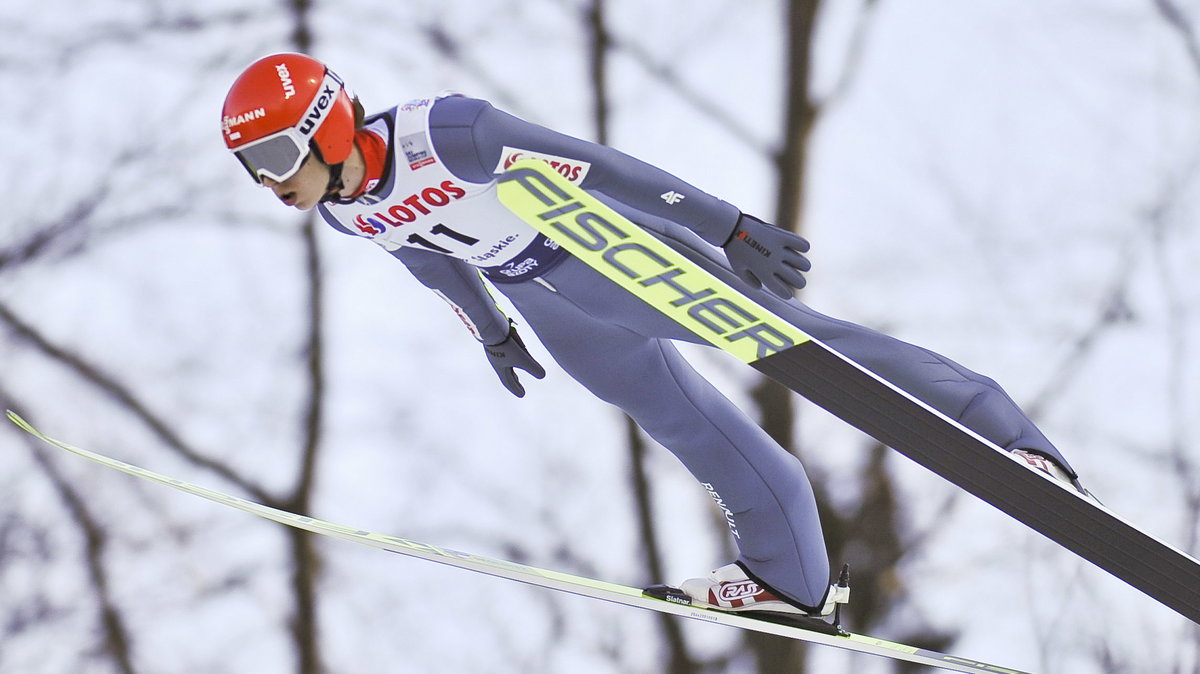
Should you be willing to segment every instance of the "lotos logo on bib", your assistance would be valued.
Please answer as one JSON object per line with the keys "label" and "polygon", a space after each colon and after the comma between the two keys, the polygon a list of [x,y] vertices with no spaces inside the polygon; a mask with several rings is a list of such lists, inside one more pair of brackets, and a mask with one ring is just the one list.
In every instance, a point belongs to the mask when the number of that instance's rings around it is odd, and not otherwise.
{"label": "lotos logo on bib", "polygon": [[398,227],[414,222],[421,216],[432,214],[432,209],[445,206],[467,195],[466,190],[447,179],[438,186],[425,188],[418,193],[413,194],[386,209],[355,216],[355,225],[364,235],[375,236],[386,231],[387,226]]}
{"label": "lotos logo on bib", "polygon": [[571,182],[577,184],[581,183],[586,176],[590,168],[590,163],[522,149],[503,146],[500,161],[495,172],[507,171],[515,162],[524,159],[536,159],[546,162],[562,176]]}

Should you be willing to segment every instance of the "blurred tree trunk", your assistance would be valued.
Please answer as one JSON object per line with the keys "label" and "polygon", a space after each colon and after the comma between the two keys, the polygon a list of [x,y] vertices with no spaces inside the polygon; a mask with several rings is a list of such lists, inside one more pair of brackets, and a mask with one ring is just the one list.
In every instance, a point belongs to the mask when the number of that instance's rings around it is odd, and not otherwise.
{"label": "blurred tree trunk", "polygon": [[[822,109],[812,94],[814,38],[821,0],[790,0],[785,4],[784,77],[784,105],[780,141],[770,160],[775,168],[777,184],[774,223],[802,234],[806,175],[811,135]],[[854,615],[864,625],[875,621],[886,608],[871,579],[890,571],[901,555],[895,500],[885,465],[886,449],[877,445],[862,477],[865,483],[863,505],[846,518],[829,510],[826,489],[815,483],[831,555],[837,567],[852,539],[872,551],[867,555],[874,563],[865,565],[862,598]],[[652,486],[644,471],[645,446],[636,424],[626,417],[632,484],[637,512],[637,527],[648,578],[662,578],[663,568],[652,509]],[[608,143],[607,72],[604,59],[612,43],[604,25],[604,0],[591,0],[585,19],[591,39],[588,64],[594,104],[595,141]],[[790,390],[765,377],[750,391],[763,428],[784,447],[798,454],[793,442],[796,427],[795,396]],[[803,642],[754,633],[745,634],[746,649],[752,652],[758,672],[805,671],[807,648]],[[713,667],[716,661],[703,662],[689,653],[677,620],[665,616],[659,621],[666,641],[667,672],[682,674]],[[865,0],[864,9],[873,8],[874,0]],[[863,541],[860,535],[870,531],[870,542]],[[718,535],[725,536],[723,524]]]}
{"label": "blurred tree trunk", "polygon": [[[817,478],[813,482],[832,568],[836,571],[847,562],[858,572],[852,578],[852,602],[844,614],[854,629],[864,632],[881,621],[900,597],[897,565],[918,543],[916,538],[904,536],[902,514],[895,498],[896,487],[887,466],[891,450],[870,439],[866,442],[869,457],[858,476],[860,500],[835,512],[827,485]],[[773,158],[777,173],[775,223],[803,235],[806,175],[812,132],[829,100],[818,101],[812,90],[817,22],[822,6],[821,0],[788,0],[786,10],[784,113],[779,150]],[[786,448],[803,459],[803,449],[794,443],[797,419],[794,393],[771,379],[763,378],[751,391],[764,429]],[[748,633],[747,644],[755,653],[759,672],[807,671],[807,644]],[[952,643],[953,635],[916,625],[905,638],[923,647],[941,649]],[[838,88],[830,96],[840,93],[852,76],[864,24],[860,22]],[[865,0],[862,5],[862,20],[876,7],[877,0]]]}
{"label": "blurred tree trunk", "polygon": [[[818,116],[818,107],[810,97],[813,68],[812,60],[813,42],[821,0],[788,0],[785,5],[784,36],[784,85],[782,131],[778,151],[772,159],[776,169],[776,199],[774,221],[778,226],[803,234],[802,221],[809,140]],[[752,397],[757,407],[763,429],[784,447],[792,451],[797,423],[792,391],[773,380],[763,377],[752,390]],[[806,645],[802,642],[747,632],[746,643],[755,656],[758,671],[767,674],[783,671],[806,672]],[[824,503],[821,486],[814,484],[819,502]]]}
{"label": "blurred tree trunk", "polygon": [[[281,500],[279,507],[298,513],[311,512],[310,504],[314,493],[325,408],[324,307],[324,286],[321,253],[317,237],[317,218],[314,210],[305,215],[300,235],[303,262],[307,317],[303,354],[307,397],[298,413],[300,452],[298,471],[291,489]],[[291,581],[293,604],[290,628],[297,660],[297,674],[320,674],[325,670],[321,650],[317,586],[320,566],[316,537],[293,528],[287,528],[286,533],[292,562]],[[310,12],[312,8],[311,0],[289,0],[292,17],[291,47],[302,53],[312,53],[313,43]]]}
{"label": "blurred tree trunk", "polygon": [[[861,500],[855,505],[834,512],[827,486],[817,478],[813,482],[832,568],[836,571],[847,561],[858,571],[852,584],[854,600],[846,613],[856,630],[867,630],[885,616],[895,598],[896,565],[908,550],[902,538],[900,517],[893,481],[886,467],[890,449],[870,441],[870,457],[859,476]],[[812,132],[824,109],[812,91],[817,23],[822,6],[821,0],[789,0],[786,5],[784,61],[784,109],[779,149],[772,159],[778,173],[774,222],[803,235],[806,176]],[[803,449],[795,444],[797,418],[796,397],[789,389],[765,377],[751,391],[764,429],[786,448],[803,459]],[[759,672],[807,671],[807,644],[750,633],[745,637],[755,656]],[[916,628],[911,638],[928,647],[943,647],[950,642],[950,636]],[[869,0],[863,4],[863,17],[874,8],[875,0]],[[849,77],[854,59],[849,58],[842,79]]]}
{"label": "blurred tree trunk", "polygon": [[[645,566],[644,578],[662,579],[664,571],[652,507],[652,484],[645,471],[646,446],[639,428],[632,418],[623,416],[628,447],[631,486],[635,502],[637,541],[643,550],[642,562]],[[585,17],[589,37],[588,66],[593,101],[594,141],[606,145],[609,141],[608,75],[606,57],[611,45],[605,22],[605,0],[590,0]],[[666,671],[670,674],[688,674],[696,670],[696,664],[690,655],[678,620],[674,616],[658,615],[657,620],[666,640]]]}

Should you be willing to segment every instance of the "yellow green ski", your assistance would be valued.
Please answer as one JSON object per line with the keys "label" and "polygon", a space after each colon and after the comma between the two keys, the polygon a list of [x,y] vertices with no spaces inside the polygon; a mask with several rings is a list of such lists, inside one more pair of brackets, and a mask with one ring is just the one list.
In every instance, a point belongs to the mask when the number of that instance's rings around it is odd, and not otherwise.
{"label": "yellow green ski", "polygon": [[499,199],[517,216],[610,279],[715,346],[730,353],[838,417],[1124,581],[1195,622],[1200,623],[1200,561],[1145,532],[1070,486],[1045,478],[1019,464],[1012,455],[782,319],[756,301],[718,278],[722,270],[706,270],[567,180],[546,163],[534,159],[517,162],[499,179]]}
{"label": "yellow green ski", "polygon": [[316,534],[531,585],[698,620],[841,648],[852,651],[927,665],[953,671],[974,673],[1027,674],[1023,672],[853,633],[828,634],[800,627],[670,602],[645,596],[642,589],[493,558],[335,523],[271,507],[155,472],[69,444],[46,435],[10,409],[6,415],[18,427],[49,445],[110,468],[279,523]]}

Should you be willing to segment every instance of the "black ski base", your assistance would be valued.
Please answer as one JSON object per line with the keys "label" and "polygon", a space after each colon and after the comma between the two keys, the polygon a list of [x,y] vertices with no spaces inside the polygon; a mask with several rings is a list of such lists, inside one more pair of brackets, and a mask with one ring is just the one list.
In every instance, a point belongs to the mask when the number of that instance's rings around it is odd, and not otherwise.
{"label": "black ski base", "polygon": [[1196,623],[1200,623],[1200,561],[1144,532],[1092,500],[1017,463],[1004,452],[818,342],[805,342],[751,364],[758,370],[864,432],[1164,604]]}

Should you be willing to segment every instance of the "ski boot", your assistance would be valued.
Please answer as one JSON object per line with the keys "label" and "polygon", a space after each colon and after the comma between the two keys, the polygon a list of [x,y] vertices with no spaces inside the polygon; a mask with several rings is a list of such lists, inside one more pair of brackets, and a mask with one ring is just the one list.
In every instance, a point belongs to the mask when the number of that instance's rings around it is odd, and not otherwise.
{"label": "ski boot", "polygon": [[1035,471],[1045,475],[1072,488],[1093,501],[1100,503],[1090,491],[1083,487],[1077,478],[1073,478],[1064,468],[1055,461],[1040,453],[1022,449],[1014,449],[1011,453],[1023,465]]}

